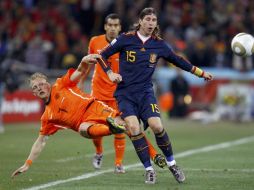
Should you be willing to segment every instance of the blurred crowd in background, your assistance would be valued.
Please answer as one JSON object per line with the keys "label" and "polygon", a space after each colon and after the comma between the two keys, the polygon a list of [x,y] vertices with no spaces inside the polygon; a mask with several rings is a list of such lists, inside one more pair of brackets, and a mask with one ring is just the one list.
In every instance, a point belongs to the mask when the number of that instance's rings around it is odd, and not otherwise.
{"label": "blurred crowd in background", "polygon": [[[158,20],[160,25],[162,37],[173,47],[175,51],[183,53],[194,65],[199,66],[222,68],[232,68],[234,59],[230,47],[230,42],[233,36],[240,32],[244,32],[254,34],[254,1],[248,0],[137,0],[47,0],[43,1],[35,0],[0,0],[0,61],[9,58],[15,59],[23,62],[27,64],[32,64],[44,68],[51,68],[64,69],[72,66],[76,66],[83,55],[87,53],[88,42],[91,36],[103,33],[103,27],[104,17],[108,14],[113,12],[119,14],[122,19],[122,31],[128,31],[133,24],[138,21],[138,14],[144,7],[153,6],[158,12]],[[168,63],[163,62],[160,66],[168,66]]]}

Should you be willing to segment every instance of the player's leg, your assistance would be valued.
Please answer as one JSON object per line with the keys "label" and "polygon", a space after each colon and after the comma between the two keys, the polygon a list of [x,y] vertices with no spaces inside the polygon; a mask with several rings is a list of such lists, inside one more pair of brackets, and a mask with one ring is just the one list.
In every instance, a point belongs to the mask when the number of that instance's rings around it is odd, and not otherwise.
{"label": "player's leg", "polygon": [[160,168],[164,168],[167,165],[165,157],[157,152],[157,151],[147,138],[148,137],[144,136],[148,145],[149,153],[150,157],[156,165],[160,167]]}
{"label": "player's leg", "polygon": [[116,134],[125,132],[125,127],[120,125],[116,123],[115,122],[114,118],[116,117],[117,113],[117,111],[110,107],[98,101],[94,101],[87,109],[83,116],[82,123],[80,124],[79,131],[82,136],[90,138],[96,138],[113,134]]}
{"label": "player's leg", "polygon": [[82,136],[88,138],[96,138],[111,135],[112,133],[107,125],[103,124],[94,123],[88,122],[84,122],[80,124],[79,128],[79,132],[81,135]]}
{"label": "player's leg", "polygon": [[123,134],[115,134],[114,140],[115,156],[115,173],[125,173],[125,171],[123,165],[123,161],[125,148],[126,142],[125,138],[125,134],[121,133]]}
{"label": "player's leg", "polygon": [[[166,160],[164,156],[161,154],[157,152],[157,151],[151,143],[147,138],[145,135],[145,133],[143,133],[144,135],[144,137],[148,145],[149,155],[152,160],[153,160],[154,164],[155,164],[161,168],[165,168],[163,167],[167,166]],[[127,131],[126,134],[127,134],[130,139],[131,137],[131,135],[129,131]]]}
{"label": "player's leg", "polygon": [[92,163],[95,169],[100,169],[102,165],[103,156],[103,152],[102,139],[101,137],[97,138],[92,139],[94,145],[96,149],[96,152],[92,160]]}
{"label": "player's leg", "polygon": [[146,171],[145,175],[146,179],[145,178],[145,183],[150,184],[154,184],[156,181],[156,174],[154,170],[150,161],[149,151],[147,142],[145,137],[140,128],[139,123],[139,122],[136,116],[132,115],[132,116],[125,117],[125,121],[127,125],[127,127],[130,132],[131,136],[130,138],[132,142],[138,156]]}
{"label": "player's leg", "polygon": [[167,166],[168,164],[169,169],[172,173],[177,181],[180,183],[184,181],[185,180],[185,176],[181,169],[177,166],[173,154],[172,146],[167,133],[164,129],[162,125],[161,120],[159,117],[150,117],[148,120],[148,122],[150,127],[153,131],[155,135],[156,141],[158,146],[161,150],[165,156],[167,161]]}
{"label": "player's leg", "polygon": [[[115,158],[115,173],[120,174],[125,173],[124,167],[123,166],[123,162],[125,149],[126,143],[125,134],[121,133],[123,134],[118,134],[114,135],[114,140]],[[110,100],[106,101],[103,101],[104,103],[113,108],[116,110],[118,110],[118,106],[116,100]],[[116,119],[115,117],[115,122],[119,124],[124,125],[125,124],[123,120],[119,117],[117,117]]]}
{"label": "player's leg", "polygon": [[[178,182],[182,182],[186,179],[183,173],[176,165],[175,159],[174,159],[172,147],[168,136],[162,125],[160,117],[160,111],[157,105],[157,102],[153,92],[148,92],[141,98],[144,100],[143,103],[139,108],[139,114],[144,124],[145,129],[148,125],[153,131],[155,135],[157,145],[161,150],[166,158],[167,164],[170,170],[173,174],[175,178]],[[172,168],[177,168],[177,173],[175,169],[173,172]]]}

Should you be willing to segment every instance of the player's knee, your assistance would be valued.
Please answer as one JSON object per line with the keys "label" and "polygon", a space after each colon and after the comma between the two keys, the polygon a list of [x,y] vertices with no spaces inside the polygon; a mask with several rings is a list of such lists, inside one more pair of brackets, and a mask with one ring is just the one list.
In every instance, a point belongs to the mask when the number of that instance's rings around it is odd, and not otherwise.
{"label": "player's knee", "polygon": [[131,135],[137,135],[141,133],[141,129],[140,129],[139,125],[128,124],[130,125],[128,125],[128,130],[129,130]]}
{"label": "player's knee", "polygon": [[86,138],[91,138],[91,137],[88,132],[89,127],[93,124],[90,123],[82,123],[79,128],[79,131],[80,135]]}
{"label": "player's knee", "polygon": [[88,133],[87,131],[80,131],[80,133],[79,131],[80,135],[86,138],[89,138],[90,140],[91,137]]}
{"label": "player's knee", "polygon": [[155,124],[153,125],[149,125],[151,129],[152,129],[155,134],[157,134],[161,132],[162,130],[163,132],[163,126],[159,124]]}

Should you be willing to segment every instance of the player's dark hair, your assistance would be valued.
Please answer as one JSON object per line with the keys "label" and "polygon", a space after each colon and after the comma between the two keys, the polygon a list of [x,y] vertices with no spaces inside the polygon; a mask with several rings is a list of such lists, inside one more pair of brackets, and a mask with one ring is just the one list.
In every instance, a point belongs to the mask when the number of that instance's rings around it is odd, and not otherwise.
{"label": "player's dark hair", "polygon": [[104,24],[108,24],[107,23],[109,19],[119,19],[120,24],[121,22],[121,20],[118,14],[114,13],[110,13],[112,14],[107,15],[104,20]]}
{"label": "player's dark hair", "polygon": [[[153,14],[157,16],[157,14],[154,8],[150,7],[146,8],[145,8],[140,12],[139,17],[139,19],[142,19],[140,20],[145,19],[143,18],[147,15],[151,15]],[[152,34],[154,36],[160,38],[160,31],[158,23],[154,30]],[[139,30],[140,26],[140,25],[141,24],[138,23],[134,24],[134,27],[136,31]]]}

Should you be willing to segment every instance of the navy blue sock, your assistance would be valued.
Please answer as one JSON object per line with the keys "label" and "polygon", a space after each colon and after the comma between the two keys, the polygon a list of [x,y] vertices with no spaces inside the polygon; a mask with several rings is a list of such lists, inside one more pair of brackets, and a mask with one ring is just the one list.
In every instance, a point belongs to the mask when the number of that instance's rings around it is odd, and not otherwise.
{"label": "navy blue sock", "polygon": [[137,154],[140,160],[144,166],[146,168],[152,166],[150,160],[149,152],[148,150],[148,146],[146,141],[144,137],[144,134],[141,133],[141,134],[133,136],[131,136],[131,140],[135,148]]}
{"label": "navy blue sock", "polygon": [[165,156],[167,160],[167,161],[171,161],[174,160],[172,146],[166,131],[163,128],[163,131],[157,134],[155,134],[156,141],[158,146],[161,150]]}

